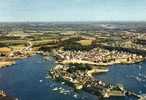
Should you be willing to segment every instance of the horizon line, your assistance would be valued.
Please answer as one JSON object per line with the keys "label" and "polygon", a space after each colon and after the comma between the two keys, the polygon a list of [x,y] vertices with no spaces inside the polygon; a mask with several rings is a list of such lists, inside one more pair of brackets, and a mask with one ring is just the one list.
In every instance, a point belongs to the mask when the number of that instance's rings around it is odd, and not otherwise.
{"label": "horizon line", "polygon": [[92,20],[82,21],[77,20],[75,21],[27,21],[21,20],[23,21],[0,21],[0,23],[34,23],[32,22],[37,23],[37,22],[48,23],[62,23],[75,22],[100,22],[98,23],[103,22],[146,22],[146,20],[128,20],[130,21],[126,20],[100,20],[102,21],[98,20],[100,21],[96,20]]}

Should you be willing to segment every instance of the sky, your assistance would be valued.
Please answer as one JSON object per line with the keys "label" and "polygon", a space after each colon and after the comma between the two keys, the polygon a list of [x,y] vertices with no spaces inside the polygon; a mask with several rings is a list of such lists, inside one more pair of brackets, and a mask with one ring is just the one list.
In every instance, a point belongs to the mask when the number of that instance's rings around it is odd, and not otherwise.
{"label": "sky", "polygon": [[56,21],[146,21],[146,0],[0,0],[0,20],[1,22],[10,21],[14,22],[17,21],[45,21],[49,22]]}

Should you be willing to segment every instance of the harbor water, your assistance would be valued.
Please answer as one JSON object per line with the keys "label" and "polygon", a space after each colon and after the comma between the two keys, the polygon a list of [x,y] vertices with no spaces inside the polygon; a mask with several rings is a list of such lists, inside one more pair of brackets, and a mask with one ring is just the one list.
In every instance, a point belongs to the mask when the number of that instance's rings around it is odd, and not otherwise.
{"label": "harbor water", "polygon": [[[18,60],[15,65],[2,69],[0,69],[0,89],[5,91],[10,95],[16,97],[20,100],[97,100],[96,96],[94,96],[82,91],[77,93],[78,92],[74,92],[72,88],[56,82],[48,78],[48,70],[52,68],[55,64],[55,63],[54,59],[50,57],[50,59],[48,60],[43,59],[43,57],[39,55],[35,55],[37,56],[30,57],[22,60]],[[118,64],[109,67],[110,71],[106,73],[96,76],[96,78],[112,84],[122,84],[129,90],[135,92],[139,94],[143,94],[146,93],[146,61],[143,62],[135,64],[123,65]]]}

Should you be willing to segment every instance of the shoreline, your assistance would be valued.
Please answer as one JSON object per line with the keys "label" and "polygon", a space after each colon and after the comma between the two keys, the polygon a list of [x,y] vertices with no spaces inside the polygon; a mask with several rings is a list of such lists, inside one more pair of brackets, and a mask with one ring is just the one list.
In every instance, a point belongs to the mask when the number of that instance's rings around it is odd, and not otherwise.
{"label": "shoreline", "polygon": [[[90,50],[92,51],[90,56],[90,51],[86,52],[78,51],[80,52],[72,51],[74,52],[68,51],[57,51],[53,53],[55,59],[56,57],[56,63],[57,65],[49,71],[49,75],[50,75],[52,79],[61,82],[65,82],[67,86],[68,85],[72,87],[76,90],[82,90],[94,95],[95,95],[100,98],[106,98],[122,96],[133,96],[139,98],[141,97],[135,93],[128,91],[123,87],[117,86],[119,85],[114,85],[108,84],[100,80],[95,79],[94,75],[97,74],[104,73],[108,72],[108,66],[115,64],[132,64],[141,62],[145,60],[145,57],[139,55],[127,53],[127,52],[122,53],[120,52],[114,51],[106,52],[102,49],[100,49],[104,51],[104,54],[101,53],[103,51],[99,51],[101,55],[106,55],[106,56],[99,56],[104,60],[99,60],[99,62],[93,62],[96,60],[96,56],[94,56],[99,54],[99,53],[95,48],[94,50]],[[110,60],[106,62],[104,62],[105,60],[107,55],[108,55],[111,54],[109,58]],[[101,66],[105,66],[104,69],[101,69]],[[91,66],[95,66],[96,67],[91,67]],[[118,57],[118,58],[115,57],[119,56]],[[117,54],[114,53],[116,52]],[[90,59],[91,57],[91,61]]]}
{"label": "shoreline", "polygon": [[[63,82],[67,85],[72,87],[76,90],[78,91],[82,90],[87,92],[93,95],[96,95],[99,99],[103,99],[112,97],[127,96],[134,96],[138,98],[140,98],[140,96],[132,92],[128,91],[121,86],[108,84],[100,80],[95,79],[94,76],[95,72],[96,74],[100,74],[100,72],[96,72],[94,71],[93,73],[89,74],[88,73],[89,70],[85,68],[85,71],[81,71],[84,70],[80,68],[78,69],[79,68],[72,69],[72,66],[68,67],[70,66],[61,65],[57,65],[49,71],[49,74],[53,80],[60,82],[60,83]],[[105,73],[107,72],[105,71],[104,71]]]}
{"label": "shoreline", "polygon": [[122,61],[118,60],[120,61],[115,61],[104,63],[97,63],[89,61],[83,60],[64,60],[60,62],[56,62],[58,63],[63,64],[76,64],[74,63],[81,64],[88,64],[100,66],[109,66],[115,64],[132,64],[141,62],[145,60],[146,59],[140,59],[140,60],[126,61]]}
{"label": "shoreline", "polygon": [[1,90],[0,91],[0,100],[17,100],[19,99],[8,95],[5,91]]}
{"label": "shoreline", "polygon": [[[0,69],[3,68],[9,67],[10,66],[16,63],[18,59],[19,60],[24,59],[29,57],[31,56],[26,56],[22,57],[5,57],[1,58],[0,63]],[[32,56],[35,54],[31,55]]]}
{"label": "shoreline", "polygon": [[16,63],[15,61],[0,61],[0,69],[3,68],[5,68],[12,65]]}

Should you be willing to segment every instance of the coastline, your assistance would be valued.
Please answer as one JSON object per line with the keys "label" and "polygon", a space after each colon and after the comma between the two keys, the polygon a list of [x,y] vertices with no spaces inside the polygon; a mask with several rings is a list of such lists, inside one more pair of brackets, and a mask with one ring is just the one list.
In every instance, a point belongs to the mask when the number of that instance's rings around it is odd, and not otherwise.
{"label": "coastline", "polygon": [[[106,83],[100,80],[96,80],[94,77],[94,73],[95,74],[105,73],[108,72],[108,66],[115,64],[131,64],[140,62],[145,60],[145,57],[134,54],[117,52],[120,56],[117,58],[116,58],[113,60],[106,62],[99,60],[99,62],[94,62],[94,61],[96,57],[97,56],[93,56],[98,54],[100,53],[97,51],[94,52],[94,55],[93,54],[93,52],[89,53],[90,51],[83,53],[85,52],[79,51],[80,52],[72,51],[74,52],[66,51],[55,51],[54,54],[54,58],[56,58],[57,65],[49,71],[49,75],[50,75],[52,79],[61,82],[65,82],[67,86],[68,85],[72,87],[76,90],[82,90],[97,96],[99,98],[108,98],[112,96],[114,97],[119,96],[133,96],[139,98],[141,97],[135,93],[128,91],[123,87]],[[112,55],[111,55],[109,59],[116,57],[116,54]],[[105,55],[110,54],[110,52],[105,53],[104,51],[104,54],[101,53],[101,55]],[[106,56],[102,56],[101,58],[106,60]],[[100,66],[104,66],[104,68],[100,68]],[[93,60],[88,59],[90,58],[90,56]],[[84,56],[88,54],[88,56]],[[115,54],[115,51],[111,51],[114,52]],[[122,55],[123,53],[124,55],[124,56]],[[88,60],[83,60],[86,59]],[[96,67],[91,67],[94,66]]]}
{"label": "coastline", "polygon": [[11,65],[15,64],[15,61],[0,61],[0,68],[5,68]]}

